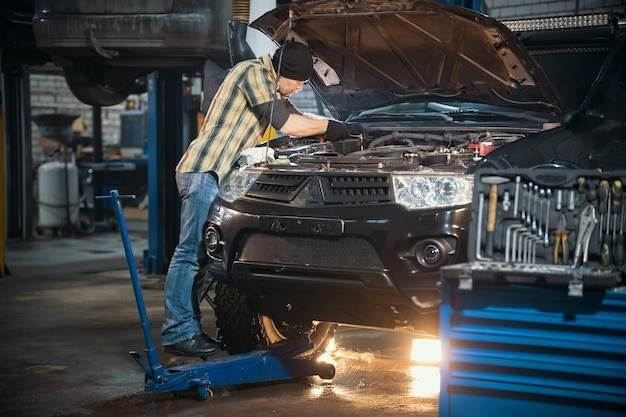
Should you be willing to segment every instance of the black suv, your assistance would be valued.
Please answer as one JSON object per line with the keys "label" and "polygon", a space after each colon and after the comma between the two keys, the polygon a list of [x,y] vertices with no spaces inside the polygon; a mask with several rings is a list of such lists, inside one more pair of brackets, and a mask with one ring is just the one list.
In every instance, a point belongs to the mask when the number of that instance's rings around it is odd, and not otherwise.
{"label": "black suv", "polygon": [[298,1],[271,11],[250,24],[280,43],[289,38],[307,44],[314,54],[315,69],[310,83],[336,118],[362,124],[368,133],[341,143],[328,143],[318,138],[279,138],[266,145],[274,150],[276,162],[239,167],[221,184],[219,196],[209,214],[205,236],[209,272],[218,282],[215,301],[217,325],[230,354],[247,351],[292,335],[309,334],[316,352],[332,336],[336,323],[437,335],[440,267],[466,260],[473,178],[466,170],[496,147],[554,127],[560,119],[560,104],[554,88],[517,38],[501,22],[470,10],[434,2],[412,1]]}

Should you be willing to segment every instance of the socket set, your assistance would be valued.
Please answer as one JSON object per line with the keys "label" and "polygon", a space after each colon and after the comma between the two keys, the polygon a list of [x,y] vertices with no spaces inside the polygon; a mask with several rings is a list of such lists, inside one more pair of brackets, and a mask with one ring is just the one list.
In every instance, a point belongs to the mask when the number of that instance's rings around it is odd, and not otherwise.
{"label": "socket set", "polygon": [[474,281],[484,281],[534,285],[561,286],[567,287],[570,296],[582,296],[584,288],[614,288],[620,286],[624,277],[625,248],[624,241],[625,214],[623,186],[626,181],[626,171],[606,172],[559,168],[539,168],[535,169],[481,170],[475,174],[472,207],[473,216],[470,226],[469,263],[449,266],[441,269],[444,278],[458,279],[460,289],[471,289]]}

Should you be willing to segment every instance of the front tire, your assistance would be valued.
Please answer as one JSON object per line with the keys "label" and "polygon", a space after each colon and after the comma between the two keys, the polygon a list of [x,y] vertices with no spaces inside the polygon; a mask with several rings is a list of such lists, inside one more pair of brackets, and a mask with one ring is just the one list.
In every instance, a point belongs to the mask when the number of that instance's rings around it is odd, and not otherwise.
{"label": "front tire", "polygon": [[260,313],[254,302],[254,299],[225,284],[218,283],[215,292],[215,313],[221,341],[225,344],[227,352],[232,355],[265,348],[271,344],[286,339],[296,338],[304,334],[308,336],[312,344],[310,349],[302,353],[299,357],[317,357],[324,353],[326,347],[335,334],[336,325],[327,322],[313,323],[314,322],[293,324],[275,321],[271,318]]}

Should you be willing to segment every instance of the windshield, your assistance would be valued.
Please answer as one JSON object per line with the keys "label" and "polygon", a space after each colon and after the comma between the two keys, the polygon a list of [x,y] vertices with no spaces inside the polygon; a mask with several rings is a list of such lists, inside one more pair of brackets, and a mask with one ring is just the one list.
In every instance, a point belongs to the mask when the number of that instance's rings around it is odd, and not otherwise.
{"label": "windshield", "polygon": [[546,123],[555,119],[551,114],[510,107],[488,105],[479,103],[419,102],[421,103],[404,102],[366,110],[349,117],[349,121],[355,122],[380,121],[385,120],[389,121],[426,120],[430,123],[440,121],[444,123],[486,123],[493,124],[499,121],[510,123],[514,119],[532,123]]}

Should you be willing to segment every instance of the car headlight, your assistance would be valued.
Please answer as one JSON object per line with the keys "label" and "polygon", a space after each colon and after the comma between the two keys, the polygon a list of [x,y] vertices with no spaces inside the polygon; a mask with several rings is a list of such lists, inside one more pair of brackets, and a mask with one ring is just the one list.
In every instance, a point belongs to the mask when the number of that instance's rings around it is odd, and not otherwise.
{"label": "car headlight", "polygon": [[231,172],[219,189],[218,194],[222,199],[228,202],[232,202],[246,194],[249,188],[253,185],[255,181],[261,173],[261,170],[249,169],[244,169],[242,170],[236,170]]}
{"label": "car headlight", "polygon": [[393,174],[392,177],[395,201],[409,209],[434,208],[469,204],[472,200],[473,182],[473,175],[439,175]]}

